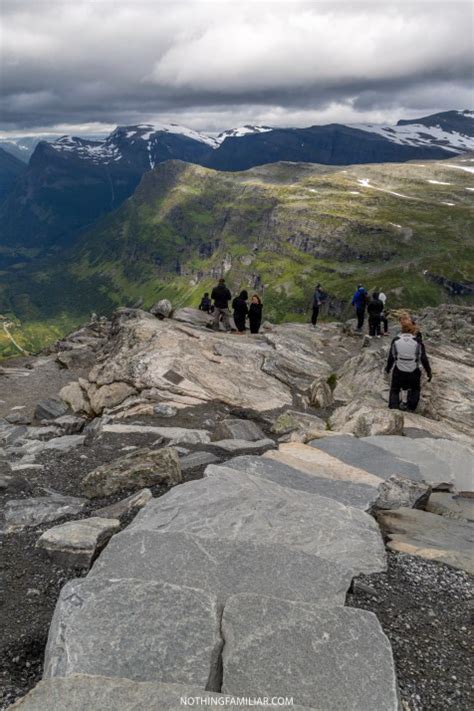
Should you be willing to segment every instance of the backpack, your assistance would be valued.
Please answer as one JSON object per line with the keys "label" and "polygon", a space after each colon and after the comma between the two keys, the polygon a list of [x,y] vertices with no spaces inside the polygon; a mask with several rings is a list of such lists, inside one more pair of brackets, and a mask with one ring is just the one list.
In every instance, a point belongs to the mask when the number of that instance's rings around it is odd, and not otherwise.
{"label": "backpack", "polygon": [[405,372],[414,372],[419,365],[421,353],[421,348],[420,344],[412,334],[407,334],[403,333],[396,338],[393,345],[393,353],[398,370]]}

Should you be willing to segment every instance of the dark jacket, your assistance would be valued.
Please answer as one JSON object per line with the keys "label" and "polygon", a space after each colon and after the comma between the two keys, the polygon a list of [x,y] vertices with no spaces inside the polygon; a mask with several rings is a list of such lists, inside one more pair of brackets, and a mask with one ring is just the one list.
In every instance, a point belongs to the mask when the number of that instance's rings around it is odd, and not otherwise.
{"label": "dark jacket", "polygon": [[366,303],[367,299],[367,292],[362,286],[354,293],[351,304],[357,308],[355,309],[361,309],[365,308]]}
{"label": "dark jacket", "polygon": [[[417,334],[415,338],[419,345],[420,349],[420,362],[424,369],[429,379],[431,379],[432,375],[432,371],[426,352],[425,347],[421,339],[421,334]],[[398,339],[398,336],[392,340],[389,352],[386,368],[386,371],[388,374],[396,362],[396,343]]]}
{"label": "dark jacket", "polygon": [[249,309],[249,321],[256,324],[261,322],[262,318],[262,312],[263,308],[262,304],[251,303]]}
{"label": "dark jacket", "polygon": [[379,320],[384,308],[383,302],[379,299],[372,298],[369,302],[367,307],[367,311],[370,318],[376,319],[378,316]]}
{"label": "dark jacket", "polygon": [[224,284],[220,284],[212,290],[211,297],[214,302],[216,308],[223,309],[228,308],[228,304],[232,297],[230,292],[228,288]]}
{"label": "dark jacket", "polygon": [[313,308],[318,307],[324,302],[326,298],[326,294],[321,289],[317,289],[314,291],[313,298]]}
{"label": "dark jacket", "polygon": [[239,296],[234,298],[232,305],[234,312],[234,316],[240,317],[240,319],[245,319],[245,318],[249,312],[248,306],[246,301]]}

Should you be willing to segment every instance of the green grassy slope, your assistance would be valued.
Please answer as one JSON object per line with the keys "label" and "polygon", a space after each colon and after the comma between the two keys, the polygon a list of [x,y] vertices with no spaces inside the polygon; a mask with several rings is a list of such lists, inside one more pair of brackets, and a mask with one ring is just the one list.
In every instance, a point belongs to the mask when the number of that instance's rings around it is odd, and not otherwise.
{"label": "green grassy slope", "polygon": [[[266,317],[275,320],[304,320],[314,285],[319,280],[329,294],[333,308],[341,312],[359,280],[369,289],[381,286],[394,306],[416,307],[450,300],[446,290],[430,278],[429,274],[464,283],[474,282],[474,202],[472,160],[468,158],[439,162],[352,166],[348,168],[302,164],[275,164],[232,175],[174,161],[162,164],[144,177],[133,198],[86,233],[73,251],[51,257],[33,265],[20,262],[0,273],[0,314],[16,320],[16,340],[29,350],[34,350],[85,319],[92,310],[107,313],[119,305],[141,303],[147,308],[159,298],[168,297],[177,305],[195,305],[223,271],[233,291],[245,286],[264,294]],[[12,353],[12,344],[0,333],[0,354]]]}

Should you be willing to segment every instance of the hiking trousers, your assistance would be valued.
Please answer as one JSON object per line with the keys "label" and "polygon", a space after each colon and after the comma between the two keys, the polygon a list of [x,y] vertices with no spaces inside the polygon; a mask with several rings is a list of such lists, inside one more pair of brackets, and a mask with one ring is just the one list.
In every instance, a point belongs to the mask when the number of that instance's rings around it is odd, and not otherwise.
{"label": "hiking trousers", "polygon": [[365,306],[361,306],[363,307],[357,307],[356,309],[357,323],[357,329],[360,330],[363,328],[365,317]]}
{"label": "hiking trousers", "polygon": [[379,316],[369,316],[369,335],[372,336],[381,335],[381,321]]}
{"label": "hiking trousers", "polygon": [[319,305],[317,305],[312,307],[312,313],[311,322],[314,327],[317,323],[318,318],[319,314]]}
{"label": "hiking trousers", "polygon": [[214,313],[213,328],[218,331],[220,327],[219,324],[221,319],[223,324],[226,331],[230,331],[231,329],[229,318],[229,312],[227,308],[221,308],[215,307]]}
{"label": "hiking trousers", "polygon": [[400,409],[400,390],[407,390],[407,409],[410,411],[415,411],[419,401],[420,396],[421,370],[418,368],[411,372],[405,372],[401,371],[395,366],[393,370],[389,399],[389,409]]}

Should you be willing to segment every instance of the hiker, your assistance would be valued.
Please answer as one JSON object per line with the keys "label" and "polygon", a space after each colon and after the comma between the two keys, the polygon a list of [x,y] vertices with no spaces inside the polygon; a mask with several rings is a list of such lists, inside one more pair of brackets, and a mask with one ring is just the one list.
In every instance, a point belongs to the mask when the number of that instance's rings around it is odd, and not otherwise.
{"label": "hiker", "polygon": [[208,292],[205,292],[205,293],[199,305],[199,310],[203,311],[210,314],[213,312],[213,305]]}
{"label": "hiker", "polygon": [[[387,375],[393,369],[389,400],[389,409],[405,409],[409,411],[415,411],[419,401],[421,385],[421,375],[420,362],[426,372],[429,383],[432,379],[432,371],[418,329],[408,313],[400,317],[401,333],[392,340],[386,368]],[[400,404],[400,390],[408,390],[406,406]]]}
{"label": "hiker", "polygon": [[224,278],[220,278],[217,286],[212,289],[211,298],[214,302],[214,314],[213,327],[215,330],[219,330],[219,323],[222,318],[225,330],[229,332],[231,329],[229,321],[229,317],[228,304],[232,297],[230,291],[226,286]]}
{"label": "hiker", "polygon": [[320,284],[318,283],[313,294],[312,305],[312,310],[311,323],[313,327],[316,327],[317,322],[319,314],[319,310],[321,305],[325,301],[326,295],[322,290]]}
{"label": "hiker", "polygon": [[361,283],[359,284],[356,291],[353,296],[352,300],[352,304],[355,308],[357,319],[357,331],[361,331],[363,327],[365,318],[365,312],[367,300],[367,292]]}
{"label": "hiker", "polygon": [[369,318],[369,337],[381,337],[381,321],[383,310],[383,303],[379,297],[379,293],[375,291],[367,306],[367,310]]}
{"label": "hiker", "polygon": [[379,298],[383,304],[383,311],[381,315],[381,322],[383,325],[383,335],[388,337],[388,322],[386,304],[387,298],[384,292],[379,289]]}
{"label": "hiker", "polygon": [[252,297],[248,315],[250,327],[250,334],[258,334],[261,325],[262,317],[263,306],[260,298],[256,293]]}
{"label": "hiker", "polygon": [[248,293],[246,290],[242,290],[237,298],[236,296],[232,303],[233,311],[233,315],[234,321],[237,331],[239,335],[244,333],[246,329],[246,318],[249,312],[247,301],[248,299]]}

